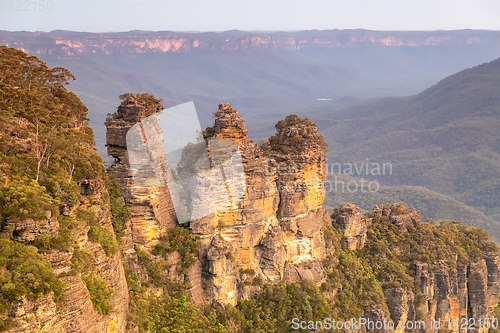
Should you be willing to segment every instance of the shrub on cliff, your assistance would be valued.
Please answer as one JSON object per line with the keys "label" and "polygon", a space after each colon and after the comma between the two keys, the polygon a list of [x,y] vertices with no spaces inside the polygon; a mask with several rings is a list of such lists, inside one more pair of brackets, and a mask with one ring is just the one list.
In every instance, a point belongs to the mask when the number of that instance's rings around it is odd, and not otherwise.
{"label": "shrub on cliff", "polygon": [[178,251],[181,256],[182,260],[180,267],[180,271],[185,274],[190,267],[195,263],[196,259],[194,256],[198,251],[200,245],[195,236],[190,233],[189,229],[177,226],[172,230],[171,230],[166,238],[153,247],[153,253],[156,255],[164,255],[169,252]]}
{"label": "shrub on cliff", "polygon": [[56,200],[49,196],[45,187],[41,186],[34,180],[26,177],[20,178],[16,177],[10,182],[0,186],[0,219],[23,220],[29,218],[33,218],[37,220],[42,219],[46,219],[47,211],[51,211],[53,216],[57,216],[59,212]]}
{"label": "shrub on cliff", "polygon": [[113,229],[116,235],[118,242],[121,242],[121,238],[126,230],[126,225],[130,219],[131,215],[126,206],[118,185],[114,179],[109,175],[105,173],[105,183],[108,191],[109,197],[111,218]]}
{"label": "shrub on cliff", "polygon": [[24,295],[29,299],[34,300],[50,292],[54,292],[55,301],[57,302],[62,299],[62,285],[55,277],[52,271],[51,264],[44,259],[43,255],[39,253],[36,247],[23,244],[8,238],[5,233],[1,235],[0,244],[0,313],[10,307],[10,303],[18,299]]}
{"label": "shrub on cliff", "polygon": [[85,283],[90,294],[91,299],[95,309],[102,315],[106,315],[112,310],[112,306],[109,302],[110,296],[114,291],[107,288],[106,282],[102,279],[93,275],[85,277],[81,277]]}
{"label": "shrub on cliff", "polygon": [[325,155],[327,146],[322,135],[318,134],[316,125],[308,118],[301,118],[298,116],[293,114],[288,116],[283,120],[280,120],[275,126],[277,133],[275,136],[270,137],[268,141],[263,141],[260,146],[266,155],[285,154],[283,155],[294,154],[313,154],[318,152]]}

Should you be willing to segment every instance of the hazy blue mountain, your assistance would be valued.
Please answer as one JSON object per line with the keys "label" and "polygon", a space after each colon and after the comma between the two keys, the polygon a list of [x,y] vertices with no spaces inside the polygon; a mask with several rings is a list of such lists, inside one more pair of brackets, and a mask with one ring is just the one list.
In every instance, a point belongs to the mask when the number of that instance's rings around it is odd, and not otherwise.
{"label": "hazy blue mountain", "polygon": [[[330,162],[339,164],[388,163],[392,164],[392,172],[384,175],[370,174],[368,178],[377,179],[384,184],[420,186],[449,196],[481,211],[495,220],[500,221],[500,59],[465,70],[444,79],[435,85],[414,96],[376,99],[340,110],[328,106],[313,113],[313,117],[330,145],[329,156]],[[353,176],[361,177],[365,175],[354,172]],[[359,199],[367,195],[361,193]]]}
{"label": "hazy blue mountain", "polygon": [[333,103],[336,109],[361,99],[417,93],[446,76],[468,67],[492,60],[500,54],[500,32],[464,30],[460,31],[416,32],[378,32],[380,31],[352,30],[307,31],[262,33],[258,32],[231,31],[216,33],[191,33],[134,31],[119,33],[91,33],[66,31],[40,32],[12,32],[0,31],[0,43],[19,48],[39,57],[50,65],[68,68],[79,79],[69,86],[89,108],[89,115],[100,153],[104,156],[104,120],[107,113],[114,112],[119,102],[118,96],[125,92],[150,92],[163,99],[166,107],[193,100],[205,125],[211,124],[211,116],[219,102],[231,102],[245,118],[252,137],[257,140],[269,137],[274,132],[273,123],[291,113],[308,114],[318,106]]}

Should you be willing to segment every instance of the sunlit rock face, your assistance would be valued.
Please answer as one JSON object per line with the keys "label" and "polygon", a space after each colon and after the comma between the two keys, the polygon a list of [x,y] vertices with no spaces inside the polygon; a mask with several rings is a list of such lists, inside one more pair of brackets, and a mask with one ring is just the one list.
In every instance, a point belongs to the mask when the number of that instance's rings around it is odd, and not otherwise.
{"label": "sunlit rock face", "polygon": [[[191,197],[185,209],[196,218],[189,221],[189,228],[200,240],[199,260],[190,269],[184,278],[194,302],[200,305],[212,300],[222,305],[235,304],[240,300],[254,297],[264,283],[271,283],[282,280],[291,283],[301,280],[312,280],[319,284],[326,280],[326,275],[321,262],[327,255],[323,233],[326,226],[332,225],[342,232],[341,240],[347,248],[354,251],[363,249],[367,244],[367,233],[371,224],[384,218],[405,233],[420,227],[421,220],[418,212],[401,204],[378,206],[364,215],[352,202],[340,206],[330,218],[323,205],[325,194],[323,183],[326,178],[325,145],[315,126],[307,119],[292,115],[276,124],[276,135],[258,145],[250,140],[243,120],[231,104],[220,104],[215,116],[215,125],[204,131],[200,140],[185,147],[176,168],[177,176],[198,175],[186,184]],[[428,328],[434,320],[453,321],[468,318],[490,317],[499,300],[499,274],[500,260],[497,254],[492,254],[476,262],[465,264],[458,262],[451,268],[444,264],[432,269],[417,261],[412,269],[415,274],[417,291],[394,286],[383,290],[387,301],[387,311],[376,307],[363,315],[376,320],[388,319],[388,314],[395,322],[423,320]],[[117,160],[110,170],[118,180],[132,213],[131,232],[124,237],[124,247],[130,249],[134,243],[141,243],[148,249],[159,237],[168,233],[178,221],[168,186],[149,186],[141,180],[137,183],[127,162],[127,143],[124,137],[134,124],[161,111],[161,106],[140,105],[129,97],[120,105],[117,115],[108,119],[108,150]],[[161,127],[156,128],[148,143],[161,146]],[[26,230],[26,237],[31,237],[29,220],[20,231]],[[91,189],[94,184],[83,184],[85,189]],[[180,259],[172,258],[172,264]],[[237,190],[242,183],[242,192]]]}
{"label": "sunlit rock face", "polygon": [[[416,261],[410,266],[414,275],[416,289],[411,290],[400,286],[391,286],[383,289],[391,319],[395,322],[421,321],[427,329],[400,329],[386,332],[439,332],[431,326],[431,322],[442,322],[442,328],[450,322],[450,332],[464,332],[460,328],[461,324],[473,325],[471,318],[493,318],[495,308],[499,302],[499,278],[500,260],[497,252],[486,253],[485,258],[467,263],[459,261],[458,256],[451,258],[451,264],[440,261],[436,262],[434,268],[426,263]],[[402,203],[389,205],[378,206],[363,215],[358,207],[352,203],[346,203],[335,210],[333,217],[333,225],[339,228],[343,233],[342,240],[345,246],[353,250],[359,250],[367,245],[367,230],[372,223],[377,223],[382,217],[406,233],[409,229],[417,230],[421,225],[421,219],[418,211]],[[486,327],[479,327],[479,319],[474,330],[480,332],[487,332]],[[385,314],[381,313],[374,316],[378,320],[385,318]]]}
{"label": "sunlit rock face", "polygon": [[[199,261],[189,273],[189,280],[200,286],[204,281],[211,298],[221,304],[235,304],[241,298],[253,297],[260,287],[260,282],[285,280],[311,279],[321,283],[325,276],[319,261],[325,257],[323,227],[332,222],[323,205],[325,194],[323,183],[326,178],[325,145],[314,124],[307,120],[294,116],[277,124],[277,136],[259,146],[249,139],[244,121],[228,103],[222,103],[215,114],[215,125],[203,131],[205,142],[196,142],[185,147],[176,168],[177,175],[189,180],[185,183],[190,195],[186,208],[192,216],[198,216],[189,223],[190,230],[199,237],[201,244]],[[130,96],[119,107],[115,116],[108,118],[108,130],[107,135],[108,153],[116,159],[110,170],[119,183],[132,214],[131,226],[133,242],[150,245],[176,225],[177,218],[168,187],[148,186],[134,177],[129,166],[126,134],[134,124],[161,111],[162,106],[141,105]],[[199,276],[203,270],[209,273],[203,279]],[[192,288],[193,293],[201,294],[200,288]],[[242,276],[241,270],[253,273],[247,276]],[[154,137],[161,138],[161,127]],[[292,265],[285,271],[286,261]],[[250,283],[242,284],[243,279]]]}
{"label": "sunlit rock face", "polygon": [[[109,171],[115,178],[119,185],[132,216],[131,221],[132,239],[133,243],[146,244],[151,244],[162,235],[166,233],[176,225],[176,217],[169,191],[167,186],[150,186],[133,177],[131,172],[127,147],[127,131],[142,120],[163,110],[163,105],[147,104],[140,104],[133,97],[129,97],[123,101],[114,115],[107,120],[107,140],[108,154],[115,158],[115,162],[110,166]],[[149,142],[149,146],[162,146],[162,135],[161,128],[157,128],[156,133],[148,133],[150,138],[156,138],[155,142]]]}
{"label": "sunlit rock face", "polygon": [[188,53],[208,51],[215,51],[232,52],[240,50],[261,49],[277,49],[298,50],[312,48],[323,48],[327,49],[344,48],[350,48],[362,45],[368,45],[392,47],[414,47],[460,45],[477,45],[489,43],[492,36],[472,32],[461,34],[454,31],[434,31],[406,34],[401,32],[356,30],[349,31],[315,31],[295,33],[291,32],[270,33],[254,32],[203,33],[160,32],[143,34],[130,33],[79,33],[72,36],[63,31],[25,33],[21,35],[17,34],[13,36],[6,32],[0,35],[0,43],[8,46],[17,48],[29,53],[38,55],[55,54],[61,58],[78,59],[83,55],[90,54],[117,54],[166,53]]}
{"label": "sunlit rock face", "polygon": [[358,250],[363,248],[367,238],[367,228],[372,219],[365,218],[361,213],[358,207],[351,203],[346,203],[338,208],[333,222],[340,227],[343,232],[343,242],[350,250]]}
{"label": "sunlit rock face", "polygon": [[[268,281],[311,279],[320,282],[324,279],[324,272],[318,261],[325,257],[323,226],[331,221],[323,205],[325,193],[323,183],[326,178],[325,148],[314,125],[297,117],[285,123],[280,124],[277,135],[289,152],[283,154],[273,140],[264,143],[259,147],[248,138],[244,122],[230,104],[222,103],[215,115],[215,127],[205,130],[206,139],[233,140],[237,143],[241,153],[246,187],[243,196],[234,201],[231,205],[206,218],[191,222],[192,231],[200,235],[207,253],[213,285],[212,296],[222,304],[234,304],[238,299],[255,293],[256,285],[237,287],[244,278],[234,269],[237,267],[255,272],[253,279],[257,278]],[[232,260],[228,261],[226,256],[214,256],[217,251],[213,241],[214,237],[222,238],[231,250],[229,256]],[[291,264],[285,273],[286,261],[292,264],[309,263],[297,267]],[[234,275],[237,277],[236,283],[227,277]],[[296,140],[295,134],[308,139]]]}
{"label": "sunlit rock face", "polygon": [[[108,302],[113,307],[108,315],[102,315],[94,308],[88,288],[82,278],[82,274],[75,274],[71,273],[74,268],[73,262],[75,253],[74,247],[69,247],[66,251],[55,249],[44,252],[45,259],[50,263],[55,277],[61,281],[65,298],[59,303],[55,302],[54,292],[35,299],[31,299],[24,296],[13,302],[12,306],[5,314],[16,321],[16,326],[6,332],[11,333],[27,332],[80,333],[106,332],[119,333],[125,332],[127,314],[129,306],[129,298],[127,282],[120,254],[116,253],[108,256],[100,244],[90,241],[88,235],[88,221],[84,220],[74,231],[79,249],[89,255],[93,260],[91,265],[95,275],[105,281],[107,287],[114,290]],[[96,223],[114,235],[110,215],[109,205],[100,204],[108,195],[107,190],[103,185],[103,178],[87,179],[81,181],[81,196],[79,201],[73,205],[73,209],[63,212],[65,216],[76,218],[76,211],[80,208],[93,213]],[[27,219],[16,223],[14,231],[17,235],[18,241],[27,242],[40,238],[45,235],[57,232],[60,228],[58,218],[53,216],[49,210],[46,214],[46,219],[38,220]]]}

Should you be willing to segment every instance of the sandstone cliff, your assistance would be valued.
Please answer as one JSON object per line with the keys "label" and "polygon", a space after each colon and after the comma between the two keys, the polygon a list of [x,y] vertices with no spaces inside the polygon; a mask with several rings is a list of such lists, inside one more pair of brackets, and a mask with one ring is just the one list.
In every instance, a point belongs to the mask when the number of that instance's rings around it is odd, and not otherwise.
{"label": "sandstone cliff", "polygon": [[14,333],[21,332],[124,332],[129,305],[127,284],[114,230],[111,200],[102,160],[96,153],[92,129],[88,126],[87,109],[75,94],[68,92],[64,87],[73,76],[63,68],[50,69],[37,58],[28,56],[22,52],[2,46],[0,50],[1,73],[0,78],[0,138],[2,148],[0,161],[0,330]]}
{"label": "sandstone cliff", "polygon": [[[159,102],[146,104],[129,96],[122,102],[114,116],[109,117],[107,121],[107,140],[108,154],[115,158],[115,162],[109,169],[109,173],[113,175],[121,189],[127,205],[131,212],[131,238],[127,250],[133,248],[132,243],[149,244],[176,225],[176,217],[167,186],[149,186],[133,179],[129,164],[126,135],[130,128],[142,120],[163,110],[163,105]],[[156,134],[157,139],[162,137],[161,128]],[[156,143],[151,142],[151,147]]]}
{"label": "sandstone cliff", "polygon": [[[498,253],[488,248],[482,234],[478,249],[466,254],[457,252],[464,239],[458,238],[451,243],[443,245],[443,254],[435,247],[448,232],[456,237],[467,237],[477,231],[444,223],[443,229],[421,222],[419,213],[403,204],[377,206],[363,215],[352,202],[337,208],[331,219],[323,206],[324,192],[323,183],[326,177],[325,145],[315,126],[309,120],[292,115],[276,124],[277,134],[259,146],[250,140],[243,120],[231,106],[223,103],[215,114],[215,124],[203,132],[205,140],[186,147],[177,166],[170,166],[180,176],[204,174],[203,180],[188,184],[190,198],[185,209],[191,212],[211,212],[189,222],[189,230],[201,241],[196,262],[182,275],[175,269],[168,272],[174,281],[186,282],[192,299],[198,305],[211,301],[224,305],[235,305],[241,299],[251,299],[258,296],[265,283],[311,281],[325,288],[324,295],[336,303],[344,288],[332,279],[335,274],[346,277],[347,272],[329,273],[346,256],[356,256],[360,266],[366,260],[371,263],[377,286],[365,300],[359,300],[364,306],[361,316],[374,320],[423,321],[426,329],[385,330],[389,332],[430,332],[430,321],[453,322],[473,318],[491,318],[498,303],[499,263]],[[171,197],[158,193],[158,187],[137,186],[127,163],[127,152],[123,137],[132,124],[158,112],[159,108],[147,112],[146,107],[129,96],[108,123],[108,150],[117,160],[110,170],[118,180],[133,215],[130,227],[133,237],[131,243],[141,243],[150,254],[154,254],[153,246],[171,231],[177,220]],[[235,148],[241,158],[243,174],[226,174],[222,186],[217,186],[220,177],[206,172],[208,162],[213,168],[224,158],[234,158]],[[223,200],[228,194],[233,193],[235,184],[242,181],[245,185],[242,195]],[[134,250],[128,247],[130,271],[141,271],[133,259]],[[332,227],[339,232],[338,244],[332,236]],[[135,193],[150,193],[139,202]],[[231,154],[221,154],[220,147],[230,148]],[[169,264],[177,265],[182,259],[173,257]],[[161,217],[159,211],[169,211],[167,219]],[[144,222],[145,216],[151,221],[146,230]],[[156,208],[151,203],[154,199],[159,203]],[[364,283],[355,279],[349,283]],[[133,208],[142,205],[142,211]],[[394,237],[391,244],[387,237]]]}
{"label": "sandstone cliff", "polygon": [[[217,112],[214,127],[205,130],[206,148],[213,164],[216,142],[235,142],[243,166],[242,175],[230,174],[233,179],[225,180],[226,186],[215,187],[203,201],[206,184],[218,184],[217,176],[207,176],[202,183],[189,184],[190,200],[188,211],[210,211],[202,205],[214,205],[214,199],[224,197],[227,189],[237,181],[234,177],[243,177],[244,189],[241,197],[233,198],[215,212],[191,221],[190,228],[200,239],[199,263],[188,274],[187,281],[198,281],[191,286],[191,292],[196,294],[198,301],[203,292],[199,289],[201,269],[209,273],[205,280],[210,298],[222,304],[235,304],[241,298],[255,294],[259,289],[259,281],[278,281],[284,279],[289,282],[305,279],[312,279],[319,282],[325,277],[320,262],[326,254],[322,230],[324,226],[330,223],[330,219],[323,205],[324,195],[323,182],[326,178],[325,146],[314,125],[307,120],[294,116],[279,125],[276,139],[259,147],[248,138],[244,122],[230,104],[220,104]],[[120,185],[132,212],[131,227],[135,242],[152,245],[148,241],[157,239],[173,225],[175,218],[171,200],[155,193],[156,188],[135,185],[127,164],[127,152],[124,137],[127,129],[133,125],[133,121],[140,121],[148,112],[133,100],[124,100],[116,115],[108,120],[108,152],[117,159],[110,170]],[[179,175],[204,173],[205,168],[203,156],[193,152],[195,148],[186,147],[176,171]],[[169,217],[164,220],[146,199],[138,204],[137,194],[139,190],[146,194],[141,198],[154,198],[159,201],[158,209],[169,207]],[[293,150],[288,153],[283,153],[277,141]],[[150,221],[146,227],[144,221],[146,215]],[[253,274],[244,275],[245,271]]]}
{"label": "sandstone cliff", "polygon": [[[125,332],[126,318],[128,310],[128,290],[121,259],[119,253],[107,255],[100,244],[92,241],[87,236],[90,221],[84,219],[74,232],[79,253],[84,253],[91,262],[85,264],[89,271],[81,272],[75,271],[75,261],[80,259],[75,257],[75,251],[73,247],[69,247],[67,251],[57,250],[49,250],[44,253],[46,259],[51,263],[55,276],[62,281],[64,297],[62,303],[56,304],[53,293],[36,300],[30,300],[24,296],[15,302],[8,313],[8,317],[15,321],[16,327],[7,331],[12,333],[23,332],[52,332],[56,333],[83,332]],[[101,179],[81,181],[85,184],[95,184],[90,189],[86,186],[82,186],[83,201],[79,202],[71,207],[71,211],[66,211],[64,215],[68,217],[76,217],[78,210],[90,212],[97,219],[91,223],[96,223],[108,230],[110,236],[114,233],[110,218],[109,205],[101,205],[100,202],[108,202],[109,197]],[[25,242],[37,241],[47,236],[47,228],[53,235],[59,231],[59,224],[56,218],[51,217],[47,214],[48,220],[42,220],[35,223],[30,219],[16,223],[15,231],[18,241]],[[107,288],[112,291],[109,302],[113,310],[104,316],[96,310],[91,299],[91,295],[83,278],[90,273],[105,281]],[[54,226],[49,229],[47,226]]]}
{"label": "sandstone cliff", "polygon": [[[108,148],[115,161],[109,170],[118,183],[102,172],[102,161],[95,152],[91,129],[86,126],[87,110],[75,95],[64,90],[64,84],[71,75],[63,69],[52,69],[19,51],[0,46],[0,87],[0,310],[0,330],[11,332],[163,332],[167,331],[222,332],[288,331],[292,317],[314,320],[329,317],[345,321],[355,318],[412,323],[419,321],[420,328],[381,329],[388,332],[437,332],[429,324],[439,321],[441,330],[487,332],[488,318],[499,317],[499,250],[485,231],[454,221],[422,223],[418,211],[401,204],[377,206],[364,214],[351,202],[338,207],[330,218],[324,207],[326,169],[324,140],[311,120],[291,115],[276,124],[276,135],[258,145],[250,140],[243,120],[229,104],[220,104],[213,127],[195,131],[190,143],[183,142],[179,151],[167,152],[160,118],[170,113],[150,94],[125,94],[116,114],[108,116]],[[39,76],[25,85],[26,77],[18,73],[19,67],[28,72],[37,67]]]}
{"label": "sandstone cliff", "polygon": [[498,41],[498,35],[490,32],[474,31],[459,31],[421,32],[410,34],[402,32],[387,32],[358,30],[330,31],[304,31],[296,33],[256,33],[240,31],[234,31],[222,33],[192,33],[170,32],[88,33],[83,34],[63,31],[55,31],[48,33],[14,33],[4,32],[0,33],[0,43],[22,49],[29,53],[40,55],[47,54],[55,54],[78,59],[81,54],[144,53],[182,53],[211,50],[216,51],[233,51],[251,49],[282,49],[297,50],[311,48],[349,48],[361,45],[370,45],[394,47],[414,47],[448,45],[464,45],[485,44]]}
{"label": "sandstone cliff", "polygon": [[[426,329],[405,329],[398,332],[437,332],[437,329],[431,329],[431,322],[440,322],[443,331],[458,332],[468,331],[460,328],[465,326],[480,332],[489,332],[484,326],[480,328],[479,319],[493,318],[495,308],[499,303],[499,252],[493,248],[467,261],[457,253],[453,253],[452,257],[437,259],[439,255],[427,262],[422,261],[429,258],[427,255],[413,259],[405,259],[413,256],[401,256],[399,260],[409,260],[405,263],[411,267],[410,276],[415,282],[415,289],[404,288],[400,279],[395,284],[389,276],[390,267],[386,267],[382,272],[386,276],[381,281],[386,299],[390,317],[394,322],[405,321],[423,321]],[[385,221],[401,230],[403,237],[394,239],[395,243],[391,246],[394,251],[405,252],[405,244],[400,244],[398,240],[417,238],[416,233],[423,228],[418,212],[401,203],[392,205],[377,206],[363,216],[354,204],[348,203],[335,210],[332,221],[340,229],[345,246],[352,250],[364,249],[366,243],[370,253],[380,240],[368,233],[368,226],[376,227]],[[429,235],[422,239],[422,244],[412,246],[410,251],[422,247],[432,254],[433,238]],[[390,260],[390,254],[380,250],[380,256],[386,256],[386,260]],[[446,246],[443,242],[440,249],[435,247],[435,251],[445,251]],[[389,319],[387,315],[378,315],[377,319]],[[376,234],[380,238],[382,234]]]}

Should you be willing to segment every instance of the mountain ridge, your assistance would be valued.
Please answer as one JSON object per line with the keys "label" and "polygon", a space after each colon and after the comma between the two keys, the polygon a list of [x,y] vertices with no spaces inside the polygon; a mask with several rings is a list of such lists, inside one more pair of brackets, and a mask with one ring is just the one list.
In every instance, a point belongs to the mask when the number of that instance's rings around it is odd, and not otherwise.
{"label": "mountain ridge", "polygon": [[500,89],[500,58],[449,76],[431,87],[414,96],[385,98],[361,103],[348,109],[334,110],[326,109],[312,113],[312,118],[320,124],[320,128],[330,146],[329,157],[340,162],[358,162],[367,159],[392,163],[395,173],[377,178],[385,185],[400,185],[423,186],[431,190],[448,195],[483,212],[498,222],[500,215],[498,210],[500,194],[496,188],[500,177],[500,141],[497,135],[500,131],[500,99],[497,93]]}
{"label": "mountain ridge", "polygon": [[[337,30],[312,30],[292,32],[283,31],[271,32],[231,31],[215,32],[138,31],[101,33],[94,33],[59,30],[48,32],[10,32],[0,30],[0,41],[10,47],[22,48],[26,52],[40,55],[58,51],[67,56],[76,56],[81,53],[96,52],[110,53],[115,52],[127,53],[162,52],[187,52],[197,50],[209,50],[234,51],[252,48],[282,48],[296,50],[313,47],[336,48],[354,47],[358,45],[374,45],[398,47],[406,46],[413,47],[447,45],[481,45],[500,41],[500,32],[483,30],[415,31],[378,31],[359,29]],[[37,39],[44,39],[52,48],[40,47],[35,44],[29,47],[30,37]],[[13,35],[22,41],[16,42],[8,40],[8,35]]]}

